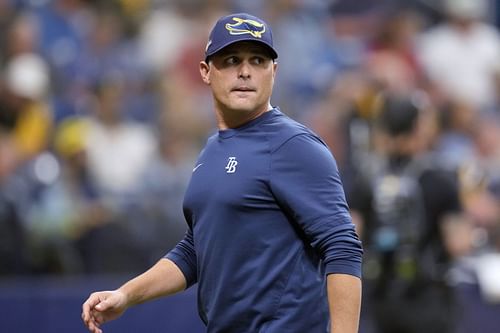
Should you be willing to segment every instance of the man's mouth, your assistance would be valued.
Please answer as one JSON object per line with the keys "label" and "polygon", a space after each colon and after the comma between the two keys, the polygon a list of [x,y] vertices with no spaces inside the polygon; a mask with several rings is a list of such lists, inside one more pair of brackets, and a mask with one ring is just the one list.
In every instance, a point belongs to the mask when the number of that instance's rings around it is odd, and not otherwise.
{"label": "man's mouth", "polygon": [[244,86],[239,86],[234,88],[230,91],[239,92],[253,92],[257,90],[255,89],[250,87]]}

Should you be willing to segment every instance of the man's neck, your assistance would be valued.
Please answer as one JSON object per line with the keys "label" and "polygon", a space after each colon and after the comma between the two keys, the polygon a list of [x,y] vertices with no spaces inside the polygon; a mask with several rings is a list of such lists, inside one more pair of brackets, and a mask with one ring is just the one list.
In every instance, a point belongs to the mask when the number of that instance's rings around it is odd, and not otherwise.
{"label": "man's neck", "polygon": [[252,112],[244,112],[232,110],[227,110],[223,111],[219,109],[216,110],[217,123],[219,130],[224,130],[232,128],[237,128],[257,118],[266,112],[272,110],[272,107],[269,103],[266,108],[257,109]]}

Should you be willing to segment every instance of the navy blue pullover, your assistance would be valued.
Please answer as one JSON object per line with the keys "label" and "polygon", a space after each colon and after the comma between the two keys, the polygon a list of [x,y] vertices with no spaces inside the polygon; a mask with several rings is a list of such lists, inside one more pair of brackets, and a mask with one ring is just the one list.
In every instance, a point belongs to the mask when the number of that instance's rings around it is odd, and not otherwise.
{"label": "navy blue pullover", "polygon": [[198,281],[198,307],[200,316],[207,326],[207,332],[238,332],[326,332],[329,324],[328,303],[324,276],[333,273],[342,273],[361,277],[362,248],[352,224],[335,160],[322,140],[305,127],[286,116],[276,108],[238,128],[219,131],[209,139],[196,164],[184,199],[184,214],[188,224],[188,230],[184,239],[166,255],[182,270],[189,287]]}

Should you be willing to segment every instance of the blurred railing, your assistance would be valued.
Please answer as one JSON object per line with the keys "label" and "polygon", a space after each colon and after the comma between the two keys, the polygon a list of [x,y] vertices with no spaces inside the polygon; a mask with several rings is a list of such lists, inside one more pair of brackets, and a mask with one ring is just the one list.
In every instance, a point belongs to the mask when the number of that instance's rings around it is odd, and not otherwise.
{"label": "blurred railing", "polygon": [[[0,294],[1,332],[18,333],[44,333],[61,332],[82,333],[87,332],[81,320],[81,305],[90,293],[97,290],[114,289],[132,276],[86,276],[69,278],[56,277],[50,278],[19,277],[0,280]],[[168,333],[201,333],[206,331],[198,316],[196,308],[196,286],[180,294],[142,304],[130,309],[120,318],[103,326],[105,333],[115,333],[142,332],[153,333],[157,332]],[[481,297],[477,285],[464,285],[456,288],[456,294],[460,304],[460,312],[456,333],[498,333],[500,325],[500,304],[486,303]],[[374,333],[370,321],[370,308],[363,309],[360,333]]]}
{"label": "blurred railing", "polygon": [[[119,276],[93,277],[85,277],[73,278],[21,278],[0,280],[0,303],[1,323],[0,332],[18,333],[87,332],[81,320],[81,305],[91,292],[98,290],[114,289],[130,277]],[[180,332],[199,333],[206,331],[198,316],[196,308],[196,288],[192,288],[183,293],[143,304],[130,309],[119,319],[103,325],[104,332],[110,333],[149,332],[176,333]]]}

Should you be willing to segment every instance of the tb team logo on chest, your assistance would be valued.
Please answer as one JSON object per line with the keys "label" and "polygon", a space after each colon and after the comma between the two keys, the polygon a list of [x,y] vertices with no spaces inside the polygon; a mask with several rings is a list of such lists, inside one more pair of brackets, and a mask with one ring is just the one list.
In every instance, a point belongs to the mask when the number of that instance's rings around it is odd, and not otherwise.
{"label": "tb team logo on chest", "polygon": [[235,173],[238,162],[236,159],[236,157],[229,157],[228,160],[228,162],[225,168],[227,173]]}

